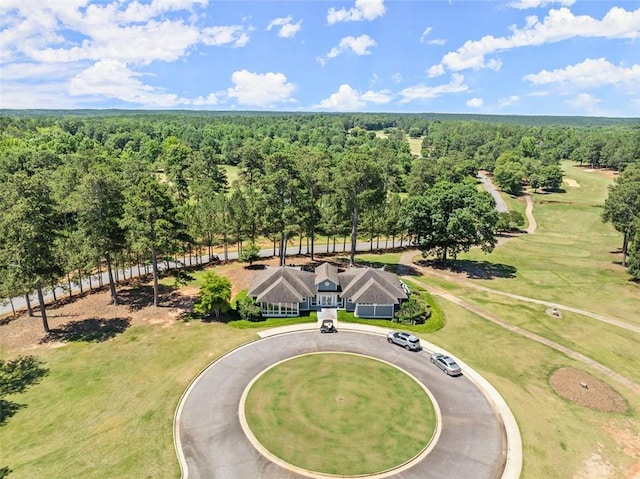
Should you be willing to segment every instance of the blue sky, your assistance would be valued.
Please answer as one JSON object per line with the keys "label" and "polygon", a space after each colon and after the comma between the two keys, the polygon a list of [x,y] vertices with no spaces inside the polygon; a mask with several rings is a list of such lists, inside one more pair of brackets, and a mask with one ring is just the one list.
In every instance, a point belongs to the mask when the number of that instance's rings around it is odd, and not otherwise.
{"label": "blue sky", "polygon": [[253,0],[0,0],[0,108],[90,108],[390,112],[417,112],[640,117],[640,0]]}

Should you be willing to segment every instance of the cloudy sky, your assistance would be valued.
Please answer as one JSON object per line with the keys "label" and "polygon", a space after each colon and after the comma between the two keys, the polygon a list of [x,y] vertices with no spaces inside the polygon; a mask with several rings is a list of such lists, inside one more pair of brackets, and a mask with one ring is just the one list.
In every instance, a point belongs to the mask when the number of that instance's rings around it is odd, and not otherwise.
{"label": "cloudy sky", "polygon": [[89,108],[400,112],[425,112],[640,117],[640,0],[183,0],[0,0],[0,108]]}

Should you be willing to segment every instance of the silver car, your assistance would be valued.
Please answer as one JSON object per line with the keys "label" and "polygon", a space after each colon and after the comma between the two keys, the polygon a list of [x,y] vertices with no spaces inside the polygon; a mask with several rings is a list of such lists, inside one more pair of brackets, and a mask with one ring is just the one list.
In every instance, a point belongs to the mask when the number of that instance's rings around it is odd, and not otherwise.
{"label": "silver car", "polygon": [[441,353],[435,353],[430,356],[430,361],[438,367],[448,375],[453,376],[460,375],[462,372],[460,366],[450,357]]}
{"label": "silver car", "polygon": [[399,345],[403,347],[408,351],[413,350],[417,350],[421,349],[419,338],[409,333],[405,332],[392,331],[387,334],[387,340],[389,343]]}

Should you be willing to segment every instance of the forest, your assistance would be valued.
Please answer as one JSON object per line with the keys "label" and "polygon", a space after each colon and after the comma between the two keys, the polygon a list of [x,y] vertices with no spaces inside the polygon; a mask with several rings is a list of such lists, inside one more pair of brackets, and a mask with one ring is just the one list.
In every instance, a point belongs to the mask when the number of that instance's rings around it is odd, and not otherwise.
{"label": "forest", "polygon": [[[610,222],[623,236],[624,263],[634,277],[640,278],[640,122],[633,120],[532,117],[489,117],[454,115],[101,111],[56,112],[2,111],[0,119],[0,300],[37,293],[44,313],[43,292],[60,283],[71,285],[97,269],[109,272],[112,301],[118,303],[114,265],[149,263],[153,271],[156,305],[158,301],[158,261],[221,251],[223,261],[231,248],[249,263],[261,248],[269,247],[284,260],[286,246],[305,244],[312,257],[317,240],[332,244],[349,241],[352,262],[358,238],[374,243],[378,237],[410,239],[423,253],[445,260],[476,246],[491,252],[499,231],[519,226],[517,218],[496,211],[491,196],[479,188],[476,175],[481,170],[491,173],[496,184],[506,193],[518,196],[524,189],[557,190],[563,186],[560,162],[567,159],[590,168],[605,168],[621,171],[603,208],[603,221]],[[421,141],[420,154],[412,153],[408,140]],[[42,314],[44,329],[48,329],[46,315]]]}

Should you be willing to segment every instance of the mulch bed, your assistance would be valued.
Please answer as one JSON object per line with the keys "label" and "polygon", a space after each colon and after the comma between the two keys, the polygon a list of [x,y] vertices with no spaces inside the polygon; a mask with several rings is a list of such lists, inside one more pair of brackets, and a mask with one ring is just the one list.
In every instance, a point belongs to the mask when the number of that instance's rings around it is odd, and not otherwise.
{"label": "mulch bed", "polygon": [[602,381],[587,373],[578,369],[572,368],[561,368],[554,372],[550,379],[551,386],[557,394],[566,399],[582,406],[601,411],[619,413],[624,413],[628,410],[628,406],[624,398],[619,394],[610,386]]}

